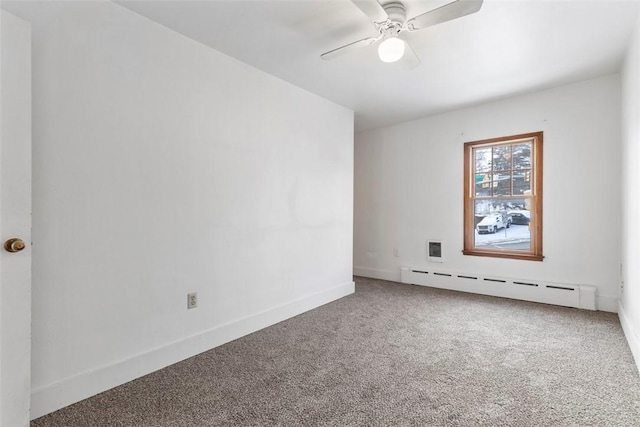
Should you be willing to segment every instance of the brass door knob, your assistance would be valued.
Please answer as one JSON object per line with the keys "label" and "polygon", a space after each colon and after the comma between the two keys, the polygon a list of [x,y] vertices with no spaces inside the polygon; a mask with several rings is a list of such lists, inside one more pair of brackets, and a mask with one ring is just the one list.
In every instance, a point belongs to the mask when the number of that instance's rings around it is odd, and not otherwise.
{"label": "brass door knob", "polygon": [[18,238],[12,238],[5,241],[4,245],[4,249],[9,252],[18,252],[24,249],[26,246],[24,241]]}

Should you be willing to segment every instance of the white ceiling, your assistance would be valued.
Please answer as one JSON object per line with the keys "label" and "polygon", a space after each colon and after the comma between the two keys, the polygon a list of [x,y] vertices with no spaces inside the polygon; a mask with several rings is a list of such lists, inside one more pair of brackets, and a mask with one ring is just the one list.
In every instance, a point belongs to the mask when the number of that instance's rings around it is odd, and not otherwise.
{"label": "white ceiling", "polygon": [[[321,53],[362,38],[378,35],[372,23],[350,0],[145,0],[117,0],[116,2],[150,19],[250,65],[355,111],[357,131],[380,127],[499,98],[599,76],[618,71],[637,16],[639,0],[554,0],[486,0],[478,13],[409,34],[407,39],[423,62],[416,68],[407,71],[398,63],[386,64],[379,61],[375,45],[329,61],[320,59]],[[447,3],[452,0],[404,0],[409,18]]]}

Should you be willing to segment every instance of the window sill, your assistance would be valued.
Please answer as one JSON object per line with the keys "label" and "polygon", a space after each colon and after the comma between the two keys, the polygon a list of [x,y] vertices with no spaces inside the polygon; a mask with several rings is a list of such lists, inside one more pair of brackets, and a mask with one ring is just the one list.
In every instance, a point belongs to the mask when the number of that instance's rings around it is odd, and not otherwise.
{"label": "window sill", "polygon": [[521,254],[512,252],[508,252],[485,250],[479,250],[475,249],[473,250],[464,250],[461,252],[465,255],[487,257],[501,258],[522,260],[533,261],[543,261],[544,256],[538,254],[524,253]]}

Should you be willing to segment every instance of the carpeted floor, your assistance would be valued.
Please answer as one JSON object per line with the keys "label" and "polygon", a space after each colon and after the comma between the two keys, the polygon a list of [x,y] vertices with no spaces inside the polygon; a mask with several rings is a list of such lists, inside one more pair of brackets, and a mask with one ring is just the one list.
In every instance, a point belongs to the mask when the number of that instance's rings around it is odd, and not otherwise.
{"label": "carpeted floor", "polygon": [[240,339],[33,421],[32,426],[241,426],[347,426],[352,425],[495,426],[640,426],[640,378],[616,315],[460,293],[357,277],[355,294]]}

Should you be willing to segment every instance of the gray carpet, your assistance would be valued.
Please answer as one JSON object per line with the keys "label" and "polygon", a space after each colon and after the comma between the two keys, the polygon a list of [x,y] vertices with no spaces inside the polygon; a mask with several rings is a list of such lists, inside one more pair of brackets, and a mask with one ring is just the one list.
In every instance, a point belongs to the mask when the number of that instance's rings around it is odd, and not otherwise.
{"label": "gray carpet", "polygon": [[281,425],[286,426],[410,425],[431,426],[640,426],[640,378],[616,315],[439,290],[357,277],[355,294],[240,339],[33,421],[31,426],[207,426],[230,425],[253,426]]}

